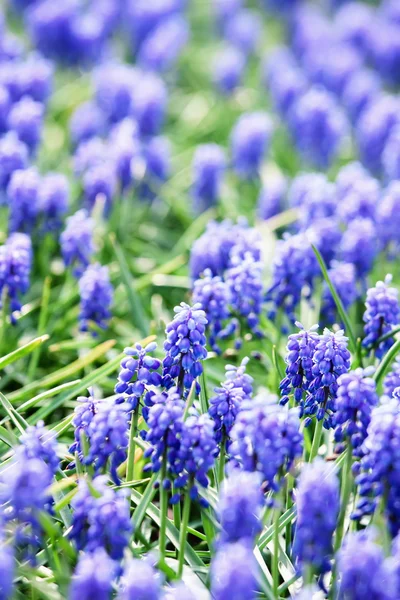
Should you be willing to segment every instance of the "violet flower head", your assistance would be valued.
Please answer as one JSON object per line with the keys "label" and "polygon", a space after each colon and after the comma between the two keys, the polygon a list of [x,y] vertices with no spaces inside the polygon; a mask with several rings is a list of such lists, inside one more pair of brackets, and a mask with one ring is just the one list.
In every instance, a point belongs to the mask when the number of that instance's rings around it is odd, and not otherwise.
{"label": "violet flower head", "polygon": [[372,71],[365,69],[360,69],[353,74],[345,85],[342,96],[342,101],[349,118],[353,122],[357,123],[362,116],[364,111],[373,103],[377,100],[382,91],[381,82],[378,75]]}
{"label": "violet flower head", "polygon": [[103,133],[105,128],[104,115],[98,106],[91,101],[79,105],[72,115],[69,124],[70,137],[74,146],[78,146],[82,142],[86,141],[94,137],[99,136]]}
{"label": "violet flower head", "polygon": [[317,330],[319,325],[315,325],[308,330],[304,329],[301,323],[296,322],[299,332],[289,335],[287,346],[287,353],[285,358],[286,366],[286,375],[280,384],[281,400],[281,404],[284,405],[288,403],[290,394],[293,393],[296,404],[300,405],[300,417],[304,412],[304,398],[306,397],[310,384],[313,379],[312,369],[313,365],[312,357],[319,338]]}
{"label": "violet flower head", "polygon": [[255,557],[248,544],[244,541],[240,541],[235,543],[221,545],[214,557],[211,566],[211,589],[212,597],[216,600],[255,600],[259,586],[258,583],[258,567]]}
{"label": "violet flower head", "polygon": [[343,232],[338,217],[323,217],[325,218],[316,219],[305,231],[305,232],[310,244],[313,244],[319,251],[328,267],[336,256],[343,236]]}
{"label": "violet flower head", "polygon": [[359,2],[348,2],[339,7],[336,13],[334,22],[341,40],[347,43],[363,52],[367,51],[370,40],[371,29],[374,21],[374,13],[372,7]]}
{"label": "violet flower head", "polygon": [[[76,399],[78,403],[74,410],[72,422],[74,429],[74,442],[69,448],[69,452],[72,454],[78,453],[78,457],[83,463],[82,435],[88,436],[89,426],[94,416],[98,411],[101,402],[102,401],[94,398],[92,389],[89,389],[89,398],[81,396]],[[76,463],[71,463],[68,468],[73,468]]]}
{"label": "violet flower head", "polygon": [[379,183],[375,178],[365,175],[354,180],[344,193],[338,194],[336,199],[338,204],[337,212],[339,217],[345,224],[357,218],[370,219],[375,222],[377,208],[380,202],[381,190]]}
{"label": "violet flower head", "polygon": [[164,136],[155,136],[146,141],[142,148],[142,158],[145,164],[145,173],[137,192],[140,199],[146,201],[151,201],[156,198],[163,184],[167,181],[170,176],[171,170],[171,147],[168,139]]}
{"label": "violet flower head", "polygon": [[118,64],[108,64],[100,66],[94,73],[95,99],[98,106],[109,123],[116,123],[127,117],[131,114],[132,106],[133,89],[137,82],[138,73],[134,68],[128,65]]}
{"label": "violet flower head", "polygon": [[258,111],[244,114],[239,117],[231,133],[231,148],[233,167],[237,175],[242,179],[251,179],[257,177],[263,160],[269,148],[273,127],[269,115],[265,112]]}
{"label": "violet flower head", "polygon": [[381,600],[394,600],[396,596],[396,589],[390,566],[390,561],[386,560],[383,550],[375,541],[376,533],[374,529],[369,528],[355,533],[349,533],[345,539],[343,545],[338,554],[338,571],[340,579],[339,600],[363,600],[369,596]]}
{"label": "violet flower head", "polygon": [[106,478],[98,477],[93,480],[90,488],[85,480],[79,480],[78,491],[71,503],[73,510],[71,529],[69,536],[74,542],[78,550],[84,550],[88,552],[94,552],[100,548],[104,549],[113,560],[121,560],[128,544],[132,530],[130,518],[129,503],[127,496],[124,490],[115,491],[106,484]]}
{"label": "violet flower head", "polygon": [[216,55],[215,62],[213,66],[213,82],[217,89],[223,94],[227,96],[231,95],[240,85],[243,79],[246,63],[246,57],[241,51],[233,46],[228,46]]}
{"label": "violet flower head", "polygon": [[229,329],[231,321],[230,300],[230,293],[226,282],[220,276],[213,276],[210,269],[205,269],[203,277],[196,279],[193,285],[192,299],[194,304],[200,304],[204,311],[208,322],[207,324],[206,333],[209,345],[212,350],[218,354],[221,354],[221,349],[218,344],[221,337],[228,334],[227,328]]}
{"label": "violet flower head", "polygon": [[343,235],[340,251],[340,259],[344,262],[353,263],[359,279],[364,280],[370,271],[378,251],[378,244],[375,224],[369,219],[358,217],[350,222]]}
{"label": "violet flower head", "polygon": [[[356,270],[352,263],[346,263],[337,261],[333,261],[328,272],[330,279],[334,286],[343,304],[345,310],[349,309],[360,295],[357,289]],[[322,293],[322,316],[325,323],[332,325],[335,323],[343,324],[338,321],[338,314],[337,307],[328,285],[324,281]]]}
{"label": "violet flower head", "polygon": [[261,478],[259,474],[234,469],[228,478],[224,480],[219,499],[218,508],[219,518],[221,525],[221,532],[218,543],[223,544],[248,540],[251,546],[256,536],[262,529],[262,512],[265,502],[261,487]]}
{"label": "violet flower head", "polygon": [[358,368],[342,375],[338,379],[338,388],[335,402],[336,412],[334,417],[335,435],[335,440],[339,442],[347,438],[351,445],[353,456],[358,457],[362,454],[361,447],[366,438],[373,408],[378,404],[378,398],[375,381],[371,376],[375,369],[372,367],[366,369]]}
{"label": "violet flower head", "polygon": [[161,579],[160,574],[155,569],[148,558],[143,560],[135,559],[131,559],[126,566],[118,595],[118,600],[160,600],[161,596]]}
{"label": "violet flower head", "polygon": [[385,145],[382,157],[383,172],[386,178],[389,182],[400,179],[400,125],[396,125],[390,133],[390,134]]}
{"label": "violet flower head", "polygon": [[232,15],[227,21],[224,30],[224,36],[233,46],[237,48],[246,55],[254,54],[262,33],[261,22],[259,15],[255,12],[247,9],[241,9]]}
{"label": "violet flower head", "polygon": [[165,356],[163,363],[163,383],[167,388],[176,384],[186,397],[193,383],[196,380],[196,394],[201,390],[197,379],[203,371],[202,362],[207,356],[205,331],[208,322],[205,313],[202,309],[200,304],[195,304],[191,307],[183,302],[174,309],[175,316],[172,322],[167,325],[166,332],[167,338],[164,344]]}
{"label": "violet flower head", "polygon": [[311,463],[304,465],[301,473],[296,491],[296,503],[297,519],[294,542],[293,552],[296,557],[298,570],[302,572],[309,566],[313,568],[314,572],[322,575],[331,569],[330,560],[333,556],[332,538],[336,526],[340,507],[339,484],[338,479],[331,465],[317,458]]}
{"label": "violet flower head", "polygon": [[384,394],[390,398],[392,397],[394,392],[396,388],[400,387],[400,356],[397,356],[394,362],[391,367],[391,369],[386,375],[383,382],[383,388]]}
{"label": "violet flower head", "polygon": [[80,302],[79,325],[81,331],[87,331],[92,329],[91,322],[102,329],[106,329],[111,315],[110,309],[113,298],[113,288],[110,282],[108,267],[96,263],[87,267],[79,281]]}
{"label": "violet flower head", "polygon": [[63,217],[68,210],[69,200],[69,182],[65,175],[56,172],[46,174],[42,180],[39,191],[39,210],[44,220],[44,229],[47,231],[58,231],[62,224]]}
{"label": "violet flower head", "polygon": [[253,378],[245,372],[248,361],[247,357],[242,360],[241,366],[237,367],[230,365],[226,365],[226,377],[221,386],[214,389],[215,395],[211,397],[209,402],[210,406],[208,411],[214,422],[215,435],[218,443],[225,439],[229,445],[230,439],[230,433],[243,402],[251,399],[253,392]]}
{"label": "violet flower head", "polygon": [[264,179],[262,188],[257,201],[257,214],[259,219],[266,220],[278,214],[283,210],[287,189],[287,179],[279,172]]}
{"label": "violet flower head", "polygon": [[268,87],[272,102],[277,112],[286,120],[287,120],[293,107],[297,102],[307,91],[307,81],[303,72],[295,66],[288,67],[270,74]]}
{"label": "violet flower head", "polygon": [[59,467],[60,461],[57,455],[57,441],[54,433],[46,429],[43,421],[39,421],[36,425],[27,427],[27,428],[20,438],[21,448],[20,446],[18,454],[20,458],[24,457],[26,459],[41,459],[50,469],[53,474],[57,472]]}
{"label": "violet flower head", "polygon": [[382,246],[389,254],[389,258],[393,258],[397,254],[397,250],[399,245],[398,238],[398,233],[400,225],[400,182],[395,180],[388,185],[381,198],[377,208],[377,217],[379,238]]}
{"label": "violet flower head", "polygon": [[72,580],[68,598],[71,600],[91,600],[93,597],[97,600],[109,600],[112,592],[112,582],[115,575],[116,566],[114,561],[110,559],[106,552],[101,547],[92,554],[82,554],[79,560]]}
{"label": "violet flower head", "polygon": [[164,123],[168,100],[168,92],[164,82],[160,77],[152,73],[149,73],[141,76],[140,80],[140,84],[136,86],[133,96],[132,115],[138,123],[140,134],[145,137],[159,135]]}
{"label": "violet flower head", "polygon": [[42,104],[33,100],[29,97],[24,97],[12,106],[8,116],[8,123],[9,129],[15,132],[20,140],[28,147],[31,153],[35,152],[40,142],[42,133],[44,113],[44,108]]}
{"label": "violet flower head", "polygon": [[221,193],[223,178],[226,168],[226,160],[223,148],[216,144],[204,144],[197,146],[192,164],[193,176],[193,194],[194,208],[196,213],[200,213],[215,205],[218,201]]}
{"label": "violet flower head", "polygon": [[316,416],[317,420],[323,420],[325,429],[330,429],[333,425],[332,414],[336,409],[336,399],[338,387],[338,380],[339,376],[349,371],[350,367],[350,353],[347,347],[348,339],[344,334],[343,330],[336,331],[335,333],[325,328],[323,334],[321,334],[315,347],[312,359],[313,363],[312,371],[313,379],[309,386],[309,395],[305,401],[304,410],[304,414],[308,417],[306,424],[310,423],[311,417]]}
{"label": "violet flower head", "polygon": [[371,62],[381,78],[387,86],[397,86],[400,82],[400,78],[398,74],[400,67],[400,46],[398,34],[399,30],[399,24],[377,18],[374,23],[374,27],[371,28],[370,45],[370,54]]}
{"label": "violet flower head", "polygon": [[89,216],[86,210],[81,209],[71,216],[66,219],[66,226],[60,237],[61,249],[65,265],[67,266],[73,266],[73,272],[76,277],[80,277],[90,262],[91,257],[94,252],[94,244],[93,240],[94,222]]}
{"label": "violet flower head", "polygon": [[146,38],[141,45],[140,49],[137,56],[137,63],[144,69],[161,73],[172,69],[175,65],[184,48],[189,40],[190,33],[187,19],[178,14],[162,21]]}
{"label": "violet flower head", "polygon": [[273,396],[267,401],[263,398],[248,400],[243,402],[231,432],[232,443],[231,452],[245,471],[256,471],[261,473],[265,488],[274,491],[279,490],[284,474],[290,470],[295,460],[301,455],[303,438],[300,432],[299,412],[297,408],[289,409],[278,404]]}
{"label": "violet flower head", "polygon": [[118,467],[123,463],[127,456],[128,440],[128,425],[127,408],[123,405],[115,403],[111,401],[104,401],[99,404],[97,411],[90,422],[87,428],[87,435],[89,442],[89,453],[84,459],[85,464],[93,465],[96,473],[100,472],[109,464],[111,476],[116,485],[119,485],[119,479],[117,471]]}
{"label": "violet flower head", "polygon": [[340,153],[348,132],[348,125],[341,109],[333,97],[323,89],[312,88],[295,103],[291,112],[289,126],[296,145],[304,160],[320,168],[324,169],[330,166]]}
{"label": "violet flower head", "polygon": [[11,320],[15,324],[15,318],[12,313],[20,310],[22,306],[21,301],[21,297],[28,291],[30,283],[30,276],[32,264],[32,247],[30,237],[23,233],[13,233],[8,239],[4,245],[0,247],[0,297],[2,297],[5,288],[10,302]]}
{"label": "violet flower head", "polygon": [[302,228],[306,228],[317,220],[327,217],[332,217],[335,213],[337,209],[337,200],[335,196],[335,186],[327,180],[326,176],[320,173],[302,173],[294,178],[291,184],[288,196],[288,202],[290,206],[299,210],[299,216]]}
{"label": "violet flower head", "polygon": [[[365,336],[363,340],[363,346],[367,347],[376,346],[378,339],[389,332],[400,323],[400,308],[397,289],[389,286],[392,280],[392,275],[386,275],[385,281],[378,281],[375,287],[371,288],[367,291],[366,305],[366,309],[363,315]],[[378,344],[375,352],[377,357],[381,358],[394,342],[394,338],[390,338]]]}
{"label": "violet flower head", "polygon": [[157,349],[157,344],[154,341],[143,348],[140,344],[136,344],[135,347],[129,347],[124,349],[125,357],[121,362],[118,377],[118,381],[115,387],[115,393],[118,394],[117,403],[126,402],[132,410],[136,411],[141,397],[149,392],[149,386],[160,386],[162,382],[162,377],[158,371],[161,365],[161,361],[151,355]]}
{"label": "violet flower head", "polygon": [[112,207],[113,200],[117,191],[117,178],[114,165],[110,164],[107,165],[103,163],[94,166],[87,170],[83,177],[83,185],[84,201],[86,206],[90,210],[98,203],[103,207],[103,211],[106,216],[110,214]]}
{"label": "violet flower head", "polygon": [[9,228],[10,232],[20,231],[29,233],[33,228],[36,222],[39,209],[39,196],[41,181],[39,174],[35,167],[32,167],[27,169],[14,171],[11,177],[10,182],[7,188],[7,195],[10,207],[9,218]]}
{"label": "violet flower head", "polygon": [[13,548],[2,540],[0,540],[0,596],[3,600],[7,600],[11,599],[14,587],[14,582],[15,562]]}

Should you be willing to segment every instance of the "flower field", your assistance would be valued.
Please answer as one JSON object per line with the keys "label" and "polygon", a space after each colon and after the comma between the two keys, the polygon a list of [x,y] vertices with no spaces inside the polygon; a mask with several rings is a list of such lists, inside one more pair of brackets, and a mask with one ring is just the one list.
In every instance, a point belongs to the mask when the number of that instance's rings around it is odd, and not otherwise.
{"label": "flower field", "polygon": [[279,0],[6,0],[0,7],[0,600],[400,600],[400,168],[400,1]]}

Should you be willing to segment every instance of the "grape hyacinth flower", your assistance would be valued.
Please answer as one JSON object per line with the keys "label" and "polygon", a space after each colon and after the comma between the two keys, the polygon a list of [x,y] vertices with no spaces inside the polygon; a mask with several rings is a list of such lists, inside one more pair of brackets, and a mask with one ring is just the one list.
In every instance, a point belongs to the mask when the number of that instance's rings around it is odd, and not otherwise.
{"label": "grape hyacinth flower", "polygon": [[23,233],[13,233],[9,237],[5,244],[0,247],[0,304],[5,290],[10,303],[11,321],[14,325],[15,321],[13,313],[20,310],[22,306],[20,297],[28,291],[30,283],[30,275],[32,263],[32,247],[30,237]]}
{"label": "grape hyacinth flower", "polygon": [[105,117],[108,123],[116,123],[121,121],[131,115],[133,100],[133,90],[137,82],[138,73],[132,66],[124,64],[112,63],[108,63],[99,67],[94,74],[95,97],[96,103]]}
{"label": "grape hyacinth flower", "polygon": [[71,216],[67,218],[65,230],[61,233],[60,240],[62,254],[64,262],[66,266],[73,266],[73,273],[76,277],[80,277],[89,264],[95,249],[93,240],[94,226],[94,221],[89,216],[86,210],[82,209]]}
{"label": "grape hyacinth flower", "polygon": [[59,467],[60,461],[57,455],[57,441],[55,435],[46,429],[43,421],[39,421],[36,425],[27,427],[27,428],[20,438],[21,447],[19,447],[18,456],[27,459],[41,459],[50,469],[53,474],[57,472]]}
{"label": "grape hyacinth flower", "polygon": [[356,269],[357,277],[363,282],[370,271],[378,251],[378,244],[376,228],[374,224],[370,219],[360,218],[357,217],[350,222],[343,235],[340,253],[340,259],[344,262],[353,263]]}
{"label": "grape hyacinth flower", "polygon": [[[396,326],[400,324],[400,307],[398,297],[398,290],[393,287],[389,287],[393,277],[390,274],[386,276],[384,281],[378,281],[375,287],[368,289],[366,301],[366,308],[363,318],[365,325],[364,329],[365,333],[365,337],[363,341],[363,346],[368,348],[372,346],[375,347],[380,337],[390,332]],[[375,350],[376,356],[380,359],[395,341],[391,338],[379,343]]]}
{"label": "grape hyacinth flower", "polygon": [[393,180],[400,180],[400,127],[398,124],[391,132],[385,145],[382,157],[383,171],[386,179],[390,182]]}
{"label": "grape hyacinth flower", "polygon": [[195,151],[192,167],[193,171],[193,192],[194,208],[196,213],[200,213],[215,205],[220,197],[223,177],[226,167],[226,160],[224,151],[218,144],[203,144],[198,146]]}
{"label": "grape hyacinth flower", "polygon": [[160,574],[156,571],[148,558],[143,560],[135,559],[131,559],[125,569],[117,600],[160,600],[161,596],[161,579]]}
{"label": "grape hyacinth flower", "polygon": [[342,101],[349,118],[356,124],[362,116],[365,110],[376,101],[381,93],[381,83],[379,77],[372,71],[365,69],[360,69],[353,74],[348,81],[343,91],[342,97]]}
{"label": "grape hyacinth flower", "polygon": [[176,384],[179,390],[187,396],[194,381],[196,381],[196,394],[201,390],[197,379],[203,371],[202,361],[207,357],[205,330],[208,321],[200,304],[195,304],[191,307],[183,302],[174,309],[175,316],[172,322],[167,325],[166,332],[167,338],[164,343],[165,357],[163,361],[163,383],[168,388]]}
{"label": "grape hyacinth flower", "polygon": [[242,179],[251,179],[257,177],[264,157],[268,150],[272,133],[272,123],[267,113],[259,111],[257,112],[246,113],[240,116],[231,133],[231,147],[233,167],[237,175]]}
{"label": "grape hyacinth flower", "polygon": [[116,400],[117,403],[125,402],[134,411],[136,411],[141,397],[149,391],[148,386],[160,386],[162,382],[161,376],[158,372],[161,365],[161,361],[149,355],[156,350],[157,344],[154,341],[143,348],[139,343],[134,346],[123,349],[126,356],[121,362],[118,377],[118,382],[115,387],[115,393],[119,395]]}
{"label": "grape hyacinth flower", "polygon": [[392,536],[396,536],[400,528],[400,513],[398,503],[398,498],[400,490],[399,481],[400,465],[398,459],[398,449],[400,445],[400,420],[399,399],[395,398],[374,408],[368,430],[368,435],[363,446],[363,456],[360,462],[355,464],[355,471],[357,475],[355,481],[358,487],[359,498],[352,516],[353,519],[358,520],[364,515],[372,515],[375,511],[381,498],[385,498],[385,505],[384,512],[387,519],[389,529]]}
{"label": "grape hyacinth flower", "polygon": [[[94,137],[82,142],[76,149],[73,161],[74,173],[77,177],[83,175],[92,168],[106,164],[104,163],[109,160],[109,150],[108,146],[104,140],[98,137]],[[107,163],[107,169],[110,170],[110,165]]]}
{"label": "grape hyacinth flower", "polygon": [[128,428],[127,407],[121,404],[116,404],[111,401],[104,401],[99,404],[97,411],[91,420],[87,428],[89,444],[89,451],[88,455],[84,457],[84,463],[90,465],[94,466],[95,473],[99,473],[110,461],[110,470],[111,476],[116,485],[119,485],[119,479],[117,471],[118,467],[123,463],[126,458],[128,445]]}
{"label": "grape hyacinth flower", "polygon": [[313,379],[312,369],[313,365],[312,357],[319,338],[317,331],[319,325],[315,325],[307,331],[300,322],[294,323],[300,330],[300,332],[289,335],[287,346],[287,354],[285,358],[286,365],[286,375],[280,384],[281,400],[281,404],[284,405],[288,403],[290,394],[293,393],[296,404],[300,405],[300,418],[304,414],[304,399],[309,389],[310,384]]}
{"label": "grape hyacinth flower", "polygon": [[399,211],[400,205],[400,181],[395,180],[389,184],[380,200],[377,210],[378,231],[380,244],[388,253],[389,259],[393,259],[397,255],[397,251],[399,246],[398,237],[398,227],[400,227],[400,215]]}
{"label": "grape hyacinth flower", "polygon": [[329,430],[333,425],[332,414],[336,409],[336,399],[338,387],[338,380],[339,376],[347,372],[350,368],[350,353],[347,348],[348,338],[344,336],[343,330],[333,332],[326,328],[323,333],[319,338],[315,347],[312,359],[313,363],[312,370],[313,379],[309,386],[309,394],[304,405],[304,414],[307,416],[306,425],[310,423],[311,417],[316,416],[318,421],[323,420],[324,427]]}
{"label": "grape hyacinth flower", "polygon": [[262,513],[265,502],[261,487],[261,476],[257,473],[251,473],[234,469],[229,476],[224,482],[220,494],[218,506],[219,519],[221,524],[221,532],[218,543],[218,545],[242,541],[248,541],[251,546],[256,536],[262,529]]}
{"label": "grape hyacinth flower", "polygon": [[[349,309],[357,299],[359,295],[357,288],[356,271],[353,263],[346,263],[338,261],[333,261],[331,267],[328,271],[329,277],[337,293],[341,300],[345,310]],[[325,323],[331,325],[337,322],[338,314],[336,305],[328,285],[324,281],[322,293],[322,317]]]}
{"label": "grape hyacinth flower", "polygon": [[239,50],[232,46],[229,46],[224,49],[216,56],[213,68],[213,80],[215,85],[220,92],[225,95],[228,96],[234,92],[239,86],[243,78],[244,72],[246,65],[246,59],[243,53]]}
{"label": "grape hyacinth flower", "polygon": [[333,97],[323,89],[311,88],[294,105],[289,117],[289,127],[297,147],[303,159],[323,169],[329,167],[339,154],[343,146],[345,138],[348,132],[348,126],[345,118],[339,106]]}
{"label": "grape hyacinth flower", "polygon": [[268,89],[270,93],[273,104],[276,110],[286,121],[291,113],[293,107],[304,94],[307,90],[307,81],[302,71],[294,66],[291,66],[270,75],[268,79],[269,81]]}
{"label": "grape hyacinth flower", "polygon": [[142,148],[142,159],[145,165],[145,172],[142,180],[137,188],[137,192],[140,199],[144,201],[150,201],[154,200],[162,187],[163,183],[167,181],[170,175],[171,167],[171,147],[168,139],[163,136],[156,136],[147,141]]}
{"label": "grape hyacinth flower", "polygon": [[8,128],[7,122],[8,116],[9,111],[11,106],[11,100],[10,95],[6,87],[0,84],[0,133],[4,133]]}
{"label": "grape hyacinth flower", "polygon": [[183,580],[175,584],[167,586],[164,590],[163,600],[196,600],[193,591],[183,583]]}
{"label": "grape hyacinth flower", "polygon": [[113,200],[117,191],[117,179],[114,165],[107,165],[103,163],[93,166],[84,174],[83,181],[84,202],[88,209],[92,209],[98,202],[103,208],[104,215],[108,216],[111,212]]}
{"label": "grape hyacinth flower", "polygon": [[393,393],[397,387],[400,387],[400,356],[397,356],[390,370],[385,377],[383,383],[383,387],[384,393],[387,397],[391,398],[393,395]]}
{"label": "grape hyacinth flower", "polygon": [[106,477],[98,477],[93,480],[90,488],[85,480],[79,480],[78,491],[71,503],[73,511],[71,528],[69,536],[74,542],[78,550],[84,550],[88,552],[94,552],[100,548],[104,549],[113,560],[121,560],[128,544],[132,530],[130,518],[129,504],[125,490],[116,491],[106,485]]}
{"label": "grape hyacinth flower", "polygon": [[237,48],[247,56],[253,54],[256,50],[259,41],[261,36],[261,23],[259,15],[255,12],[247,9],[241,9],[235,13],[228,19],[224,28],[224,36],[233,46]]}
{"label": "grape hyacinth flower", "polygon": [[40,186],[38,203],[39,205],[39,211],[44,221],[43,225],[45,231],[58,231],[61,227],[65,213],[68,211],[69,197],[69,183],[67,178],[61,173],[48,173],[43,178]]}
{"label": "grape hyacinth flower", "polygon": [[288,197],[288,201],[290,206],[299,210],[299,217],[302,227],[305,228],[312,224],[317,220],[333,216],[337,209],[337,200],[335,196],[335,186],[327,180],[326,176],[320,173],[306,173],[298,175],[294,178],[291,184]]}
{"label": "grape hyacinth flower", "polygon": [[133,95],[132,115],[136,120],[138,124],[140,134],[145,137],[148,136],[155,136],[159,134],[164,123],[168,100],[168,94],[167,89],[162,79],[153,73],[149,73],[140,77],[140,84],[136,86]]}
{"label": "grape hyacinth flower", "polygon": [[338,207],[338,215],[343,222],[347,223],[357,218],[361,218],[370,219],[374,222],[377,208],[380,201],[381,191],[380,186],[377,180],[368,176],[364,176],[355,180],[348,188],[346,192],[337,197]]}
{"label": "grape hyacinth flower", "polygon": [[[82,435],[88,436],[88,432],[89,426],[94,416],[98,411],[101,401],[94,398],[92,389],[89,389],[89,398],[84,397],[82,396],[77,398],[78,403],[74,410],[72,422],[74,429],[74,443],[69,447],[69,452],[74,455],[77,453],[80,461],[83,462],[84,459],[82,445]],[[71,463],[68,468],[73,468],[76,463]]]}
{"label": "grape hyacinth flower", "polygon": [[[200,304],[204,311],[208,322],[206,330],[207,337],[210,348],[218,354],[221,354],[221,349],[218,344],[219,338],[226,337],[230,334],[232,320],[229,306],[230,302],[230,295],[228,287],[226,283],[221,277],[217,276],[213,277],[210,269],[205,269],[203,277],[196,279],[193,285],[192,299],[194,304]],[[232,329],[236,329],[235,323]],[[227,325],[224,324],[228,321]]]}
{"label": "grape hyacinth flower", "polygon": [[14,553],[12,547],[8,545],[0,538],[0,597],[3,600],[10,600],[12,597],[14,586],[13,579],[14,581],[15,564]]}
{"label": "grape hyacinth flower", "polygon": [[366,369],[358,368],[342,375],[338,379],[338,388],[335,402],[336,412],[334,417],[335,435],[335,440],[339,442],[347,438],[351,445],[353,456],[358,457],[362,455],[362,451],[361,447],[366,438],[373,408],[378,404],[378,398],[375,381],[371,376],[375,370],[372,366]]}
{"label": "grape hyacinth flower", "polygon": [[303,573],[310,566],[317,575],[323,575],[331,569],[330,560],[333,554],[332,540],[336,525],[340,507],[339,488],[339,483],[332,466],[317,458],[312,463],[304,464],[296,491],[296,502],[297,520],[294,541],[293,552],[297,560],[297,569]]}
{"label": "grape hyacinth flower", "polygon": [[314,245],[318,249],[326,264],[330,265],[336,255],[337,251],[340,246],[343,234],[339,220],[334,217],[325,217],[327,218],[316,219],[305,231],[305,232],[310,244]]}
{"label": "grape hyacinth flower", "polygon": [[110,307],[112,303],[113,295],[113,289],[109,277],[108,267],[97,263],[87,267],[79,281],[80,301],[80,309],[79,318],[81,331],[87,331],[92,328],[92,322],[102,329],[106,329],[109,320],[111,316]]}
{"label": "grape hyacinth flower", "polygon": [[109,600],[112,592],[112,582],[115,575],[116,566],[114,561],[110,559],[106,552],[102,548],[98,548],[94,553],[82,554],[79,560],[72,580],[68,598],[71,600],[90,600],[94,598],[97,600]]}
{"label": "grape hyacinth flower", "polygon": [[174,67],[183,49],[189,40],[189,29],[187,20],[179,15],[174,15],[160,23],[144,40],[137,55],[137,63],[145,70],[159,72],[164,72]]}
{"label": "grape hyacinth flower", "polygon": [[42,104],[33,100],[29,97],[24,97],[12,106],[8,118],[8,125],[10,130],[15,132],[20,140],[28,147],[31,153],[35,152],[40,142],[42,133],[44,113],[44,108]]}
{"label": "grape hyacinth flower", "polygon": [[287,192],[287,179],[279,172],[277,172],[263,179],[263,186],[259,195],[257,203],[257,215],[259,219],[266,220],[278,214],[283,210],[285,197]]}
{"label": "grape hyacinth flower", "polygon": [[252,383],[253,379],[245,372],[248,358],[245,358],[239,367],[229,365],[225,367],[226,371],[226,379],[220,386],[214,389],[215,395],[210,398],[209,403],[209,413],[214,422],[215,437],[218,443],[226,443],[229,447],[231,431],[244,400],[251,400],[253,390]]}
{"label": "grape hyacinth flower", "polygon": [[14,232],[18,231],[25,232],[30,232],[35,225],[39,209],[39,194],[41,183],[41,179],[35,167],[27,169],[14,171],[11,177],[10,182],[7,188],[7,195],[10,207],[9,218],[9,228],[10,232]]}
{"label": "grape hyacinth flower", "polygon": [[290,470],[296,458],[301,456],[303,439],[299,429],[300,427],[299,412],[297,408],[289,409],[278,404],[274,396],[267,401],[263,398],[244,401],[231,431],[232,444],[231,452],[245,471],[257,471],[261,473],[265,489],[275,491],[279,490],[284,474]]}
{"label": "grape hyacinth flower", "polygon": [[[246,327],[257,337],[262,337],[262,332],[259,325],[260,318],[264,296],[262,277],[262,262],[256,261],[250,252],[246,252],[244,257],[235,253],[231,254],[231,266],[226,272],[225,279],[229,294],[232,312],[236,316],[238,320],[244,319]],[[240,345],[241,341],[239,338],[236,342],[236,346]]]}
{"label": "grape hyacinth flower", "polygon": [[241,541],[234,543],[221,545],[211,563],[211,593],[214,600],[255,600],[258,589],[258,578],[257,563],[253,553],[246,542]]}
{"label": "grape hyacinth flower", "polygon": [[100,108],[93,101],[89,101],[78,106],[72,115],[69,124],[70,137],[74,147],[78,146],[79,144],[92,138],[103,134],[105,128],[104,115]]}
{"label": "grape hyacinth flower", "polygon": [[390,559],[386,561],[383,549],[374,540],[377,532],[371,528],[349,534],[345,539],[344,543],[338,554],[338,571],[340,579],[339,593],[338,600],[363,600],[368,597],[375,598],[379,600],[393,600],[397,597],[395,581],[390,565]]}

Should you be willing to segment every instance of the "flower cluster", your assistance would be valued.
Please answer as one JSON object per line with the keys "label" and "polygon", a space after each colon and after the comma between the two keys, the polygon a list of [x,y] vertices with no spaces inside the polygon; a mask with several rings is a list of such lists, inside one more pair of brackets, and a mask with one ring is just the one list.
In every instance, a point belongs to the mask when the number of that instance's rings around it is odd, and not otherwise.
{"label": "flower cluster", "polygon": [[32,251],[31,240],[26,234],[20,233],[14,233],[8,238],[7,243],[0,247],[0,299],[4,298],[5,293],[10,302],[11,318],[14,323],[15,319],[12,313],[21,309],[21,305],[20,296],[25,294],[29,290],[32,259]]}
{"label": "flower cluster", "polygon": [[93,234],[94,228],[94,221],[90,218],[85,210],[81,210],[67,218],[65,230],[61,233],[60,240],[61,249],[64,261],[66,266],[73,266],[74,270],[74,275],[78,277],[82,274],[85,268],[89,265],[91,257],[94,252]]}
{"label": "flower cluster", "polygon": [[[72,424],[74,427],[74,443],[69,447],[69,452],[74,455],[77,453],[80,461],[83,462],[84,458],[82,444],[82,435],[88,436],[89,432],[89,426],[94,416],[98,411],[101,401],[94,398],[93,394],[93,390],[89,389],[89,398],[83,397],[78,397],[77,400],[78,403],[74,410],[74,416],[73,414]],[[74,467],[76,463],[70,463],[70,468]]]}
{"label": "flower cluster", "polygon": [[378,281],[375,287],[371,288],[367,291],[366,306],[366,310],[364,314],[365,330],[365,337],[362,344],[367,347],[377,346],[375,351],[377,356],[382,357],[384,353],[388,350],[393,343],[393,338],[389,338],[377,344],[380,337],[390,332],[392,328],[400,323],[400,308],[397,289],[389,286],[392,280],[392,275],[387,275],[384,281]]}
{"label": "flower cluster", "polygon": [[39,421],[36,426],[29,426],[20,438],[21,446],[18,454],[21,459],[41,459],[49,468],[54,475],[58,470],[60,461],[57,455],[57,442],[55,436],[45,428],[43,421]]}
{"label": "flower cluster", "polygon": [[245,541],[223,544],[218,550],[211,564],[211,589],[212,597],[216,600],[225,600],[228,598],[246,598],[246,600],[255,600],[259,586],[257,564],[253,553]]}
{"label": "flower cluster", "polygon": [[81,331],[87,331],[93,328],[93,324],[102,329],[107,328],[107,323],[111,315],[110,308],[113,296],[113,289],[109,277],[108,267],[97,263],[87,267],[79,281],[80,301],[80,309],[79,318]]}
{"label": "flower cluster", "polygon": [[136,410],[140,399],[143,395],[149,391],[149,386],[157,386],[161,385],[162,379],[158,371],[161,365],[161,361],[149,355],[156,350],[157,344],[153,342],[143,347],[138,343],[133,347],[125,348],[124,352],[126,356],[121,362],[121,367],[118,376],[118,382],[115,387],[115,393],[118,394],[117,403],[125,402],[130,406],[132,410]]}

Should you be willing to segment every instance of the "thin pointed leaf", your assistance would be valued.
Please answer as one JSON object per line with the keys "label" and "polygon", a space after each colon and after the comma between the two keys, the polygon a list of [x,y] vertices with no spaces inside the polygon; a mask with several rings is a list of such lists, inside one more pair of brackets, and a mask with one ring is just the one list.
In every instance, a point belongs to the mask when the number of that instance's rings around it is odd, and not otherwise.
{"label": "thin pointed leaf", "polygon": [[49,335],[45,334],[35,339],[14,351],[0,358],[0,369],[3,369],[10,364],[18,360],[31,353],[42,344],[49,339]]}

